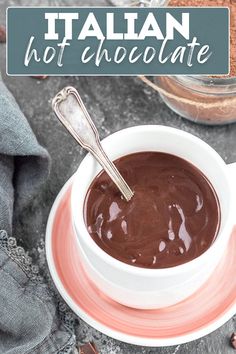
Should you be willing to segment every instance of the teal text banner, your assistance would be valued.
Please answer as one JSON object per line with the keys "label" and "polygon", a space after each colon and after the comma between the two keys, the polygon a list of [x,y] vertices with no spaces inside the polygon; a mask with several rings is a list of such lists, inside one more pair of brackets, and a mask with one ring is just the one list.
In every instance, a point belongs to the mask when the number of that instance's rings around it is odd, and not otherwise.
{"label": "teal text banner", "polygon": [[7,74],[12,75],[173,75],[223,75],[229,73],[229,8],[102,8],[48,7],[10,7],[7,11]]}

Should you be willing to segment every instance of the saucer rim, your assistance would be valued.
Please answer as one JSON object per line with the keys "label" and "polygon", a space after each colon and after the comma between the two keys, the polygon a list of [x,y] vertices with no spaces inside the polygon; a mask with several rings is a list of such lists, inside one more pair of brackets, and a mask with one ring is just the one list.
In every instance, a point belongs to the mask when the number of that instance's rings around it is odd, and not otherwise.
{"label": "saucer rim", "polygon": [[45,242],[46,258],[52,279],[58,291],[64,300],[76,315],[80,317],[84,321],[95,329],[112,338],[130,344],[148,347],[160,347],[175,346],[193,341],[208,335],[222,326],[232,317],[233,317],[236,311],[236,303],[230,307],[221,315],[219,315],[217,319],[187,334],[165,338],[155,338],[134,336],[111,328],[101,323],[88,314],[71,298],[63,284],[58,274],[53,257],[52,246],[52,230],[56,212],[65,193],[71,184],[75,175],[74,173],[63,186],[57,195],[56,199],[55,199],[50,211],[47,222],[45,236]]}

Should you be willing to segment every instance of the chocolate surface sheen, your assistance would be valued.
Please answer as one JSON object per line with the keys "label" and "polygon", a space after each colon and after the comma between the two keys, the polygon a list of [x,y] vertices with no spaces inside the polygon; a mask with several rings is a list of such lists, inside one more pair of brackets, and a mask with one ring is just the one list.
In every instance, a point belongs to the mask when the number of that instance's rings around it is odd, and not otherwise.
{"label": "chocolate surface sheen", "polygon": [[220,222],[220,213],[218,199],[214,190],[207,178],[195,167],[188,162],[176,156],[158,152],[141,152],[125,156],[115,161],[117,167],[134,192],[134,196],[130,202],[125,201],[116,187],[105,172],[101,172],[94,180],[87,193],[84,206],[84,216],[88,231],[93,239],[103,250],[116,259],[131,265],[148,268],[163,268],[176,266],[189,261],[197,257],[209,248],[217,235]]}

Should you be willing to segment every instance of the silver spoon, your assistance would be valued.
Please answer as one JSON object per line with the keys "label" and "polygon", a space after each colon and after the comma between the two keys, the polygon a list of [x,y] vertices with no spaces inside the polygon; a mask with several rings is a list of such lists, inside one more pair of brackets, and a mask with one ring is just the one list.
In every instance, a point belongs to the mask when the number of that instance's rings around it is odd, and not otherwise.
{"label": "silver spoon", "polygon": [[98,132],[76,89],[72,87],[66,87],[55,96],[52,102],[52,106],[55,113],[58,118],[70,133],[81,146],[91,153],[107,173],[118,188],[126,200],[128,201],[132,198],[134,194],[113,163],[108,157],[104,151],[101,145]]}

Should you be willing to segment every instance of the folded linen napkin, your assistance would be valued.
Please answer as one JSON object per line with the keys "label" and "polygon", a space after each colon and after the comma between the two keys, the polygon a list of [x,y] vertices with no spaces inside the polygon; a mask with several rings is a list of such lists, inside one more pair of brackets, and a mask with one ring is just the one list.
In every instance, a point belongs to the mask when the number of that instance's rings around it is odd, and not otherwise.
{"label": "folded linen napkin", "polygon": [[75,341],[74,334],[60,321],[57,311],[57,302],[44,281],[38,274],[24,250],[16,245],[17,234],[12,235],[12,227],[13,215],[19,218],[21,213],[29,204],[38,192],[47,178],[49,171],[49,156],[46,150],[40,146],[25,117],[20,110],[16,102],[4,85],[0,76],[0,354],[24,354],[31,353],[40,354],[61,353],[71,353]]}

